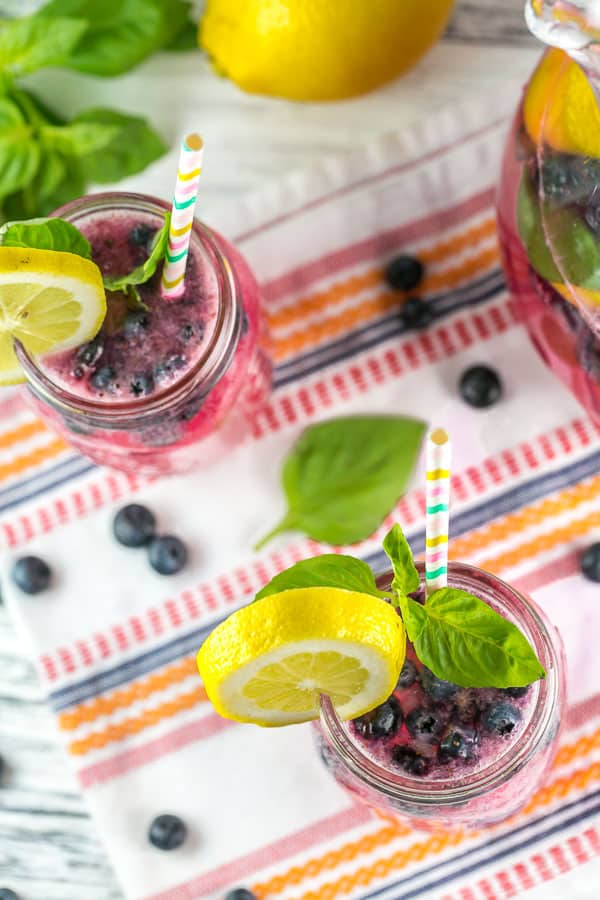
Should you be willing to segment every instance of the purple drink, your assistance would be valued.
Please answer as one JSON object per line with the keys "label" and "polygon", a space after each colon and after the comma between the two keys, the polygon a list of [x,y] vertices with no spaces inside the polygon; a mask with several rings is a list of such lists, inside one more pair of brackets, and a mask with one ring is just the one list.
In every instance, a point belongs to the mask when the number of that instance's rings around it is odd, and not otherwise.
{"label": "purple drink", "polygon": [[[341,722],[328,698],[324,698],[317,739],[322,758],[337,780],[360,799],[377,807],[388,808],[422,828],[455,826],[478,827],[497,822],[519,811],[548,772],[555,752],[565,691],[562,648],[557,632],[530,600],[490,574],[462,564],[449,565],[449,586],[474,593],[521,629],[532,644],[548,676],[525,689],[461,688],[433,677],[416,658],[409,643],[406,664],[393,695],[382,706],[352,722]],[[377,580],[380,589],[388,590],[391,575]],[[424,565],[416,564],[422,577]]]}
{"label": "purple drink", "polygon": [[[175,300],[164,300],[159,292],[161,265],[149,281],[138,288],[143,306],[123,292],[109,292],[107,317],[98,335],[86,345],[36,361],[20,353],[37,411],[76,448],[97,462],[151,476],[185,470],[211,462],[245,436],[252,416],[265,400],[270,386],[270,363],[264,349],[265,335],[260,316],[258,287],[243,257],[219,236],[196,221],[192,233],[184,293]],[[93,257],[105,275],[118,276],[131,271],[148,257],[153,236],[162,225],[167,205],[153,198],[129,194],[105,194],[81,199],[56,212],[76,225],[91,242]]]}

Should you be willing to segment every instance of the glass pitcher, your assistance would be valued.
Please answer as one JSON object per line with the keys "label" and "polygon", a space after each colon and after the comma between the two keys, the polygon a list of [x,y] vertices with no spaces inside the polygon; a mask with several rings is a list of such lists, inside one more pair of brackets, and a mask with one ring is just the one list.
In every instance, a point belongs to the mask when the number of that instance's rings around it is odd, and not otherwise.
{"label": "glass pitcher", "polygon": [[530,30],[548,46],[524,91],[504,154],[497,206],[499,233],[503,264],[509,287],[518,312],[542,358],[599,424],[600,421],[600,0],[528,0],[525,17]]}

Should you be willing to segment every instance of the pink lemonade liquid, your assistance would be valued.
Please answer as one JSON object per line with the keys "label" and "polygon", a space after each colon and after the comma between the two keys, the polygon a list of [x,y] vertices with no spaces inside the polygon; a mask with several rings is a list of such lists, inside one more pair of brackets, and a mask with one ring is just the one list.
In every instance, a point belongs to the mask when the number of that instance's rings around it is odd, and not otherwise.
{"label": "pink lemonade liquid", "polygon": [[[450,565],[450,585],[473,593],[521,628],[531,642],[547,672],[547,677],[524,688],[464,688],[437,678],[419,662],[409,641],[405,663],[393,694],[382,705],[353,721],[341,722],[329,701],[325,699],[316,738],[324,762],[339,782],[360,799],[372,805],[395,812],[419,827],[429,828],[455,826],[478,827],[499,821],[517,812],[547,774],[554,755],[564,699],[564,679],[562,649],[558,634],[532,602],[493,576],[469,566],[455,563]],[[391,579],[384,575],[377,583],[385,591]],[[422,601],[423,594],[412,596]]]}
{"label": "pink lemonade liquid", "polygon": [[[161,266],[148,282],[138,287],[141,303],[121,292],[107,292],[108,313],[97,337],[81,347],[44,358],[26,369],[36,408],[77,449],[99,463],[152,476],[185,470],[214,461],[245,436],[252,416],[266,400],[270,386],[270,367],[260,313],[258,287],[244,259],[229,244],[197,223],[193,229],[183,294],[175,300],[164,300],[160,293]],[[83,199],[57,212],[72,221],[90,241],[93,258],[105,275],[121,276],[146,261],[154,235],[163,223],[164,205],[150,198],[116,194]]]}
{"label": "pink lemonade liquid", "polygon": [[[524,324],[534,345],[548,366],[572,392],[592,417],[600,423],[600,338],[576,304],[568,300],[545,278],[536,271],[534,259],[529,256],[517,225],[517,208],[520,193],[528,189],[539,202],[540,179],[548,212],[566,210],[579,225],[600,242],[600,167],[591,167],[589,159],[568,154],[555,153],[548,148],[536,148],[525,134],[521,109],[519,109],[505,151],[498,194],[497,209],[500,245],[504,270],[516,313]],[[569,255],[572,266],[577,259],[578,247],[576,240],[570,243],[567,235],[548,235],[548,222],[539,222],[540,243],[545,243],[551,254],[560,246],[560,266]],[[600,316],[600,306],[595,313]]]}

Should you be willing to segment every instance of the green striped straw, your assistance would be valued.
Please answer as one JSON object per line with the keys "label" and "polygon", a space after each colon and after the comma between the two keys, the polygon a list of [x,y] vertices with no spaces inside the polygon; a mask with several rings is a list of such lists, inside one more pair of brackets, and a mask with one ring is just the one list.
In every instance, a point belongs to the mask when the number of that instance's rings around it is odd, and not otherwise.
{"label": "green striped straw", "polygon": [[426,596],[447,585],[448,565],[448,549],[451,445],[447,431],[438,427],[428,435],[426,449],[426,545],[425,566]]}
{"label": "green striped straw", "polygon": [[201,172],[203,149],[203,141],[200,135],[193,133],[185,136],[182,141],[177,174],[167,247],[161,281],[161,296],[166,299],[175,299],[183,294],[185,286],[184,281],[198,190],[198,185]]}

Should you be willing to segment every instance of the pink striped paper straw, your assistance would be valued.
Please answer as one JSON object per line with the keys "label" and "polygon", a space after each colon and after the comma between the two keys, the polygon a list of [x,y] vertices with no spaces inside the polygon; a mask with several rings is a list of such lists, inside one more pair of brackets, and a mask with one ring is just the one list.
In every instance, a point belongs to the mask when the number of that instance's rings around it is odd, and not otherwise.
{"label": "pink striped paper straw", "polygon": [[186,267],[201,169],[203,152],[203,141],[200,135],[193,133],[185,136],[182,141],[178,167],[167,247],[161,281],[161,293],[164,299],[175,299],[183,294]]}
{"label": "pink striped paper straw", "polygon": [[437,428],[429,434],[426,446],[426,545],[425,568],[426,596],[447,585],[450,484],[451,445],[447,431]]}

